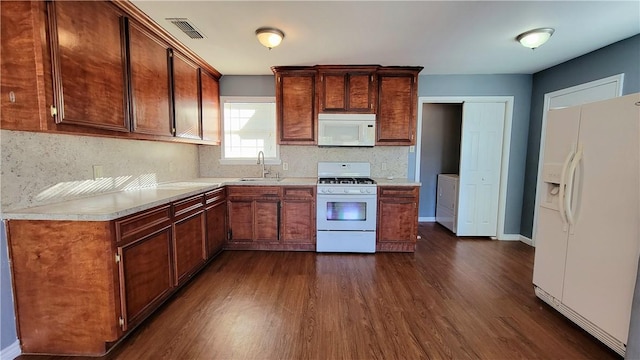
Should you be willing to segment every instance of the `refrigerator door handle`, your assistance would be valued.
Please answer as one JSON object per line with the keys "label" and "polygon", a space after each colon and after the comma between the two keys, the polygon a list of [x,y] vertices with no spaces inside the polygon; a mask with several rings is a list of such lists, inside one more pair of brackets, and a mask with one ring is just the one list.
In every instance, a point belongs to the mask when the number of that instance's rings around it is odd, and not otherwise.
{"label": "refrigerator door handle", "polygon": [[572,227],[575,223],[574,212],[572,208],[572,200],[573,186],[575,181],[574,177],[578,164],[581,160],[583,153],[583,149],[581,143],[572,161],[568,171],[569,175],[565,197],[565,204],[564,204],[568,225]]}
{"label": "refrigerator door handle", "polygon": [[564,206],[566,179],[567,169],[574,155],[574,150],[572,146],[572,150],[568,154],[563,164],[560,181],[559,187],[558,200],[558,208],[562,222],[563,227],[563,231],[567,231],[568,225],[566,217],[566,214]]}

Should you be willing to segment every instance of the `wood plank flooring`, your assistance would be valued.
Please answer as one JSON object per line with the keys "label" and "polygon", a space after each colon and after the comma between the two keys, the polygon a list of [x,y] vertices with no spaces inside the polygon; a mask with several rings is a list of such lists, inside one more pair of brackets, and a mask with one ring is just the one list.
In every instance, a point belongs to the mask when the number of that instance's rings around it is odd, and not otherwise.
{"label": "wood plank flooring", "polygon": [[[531,283],[534,249],[520,242],[504,242],[470,238],[458,239],[438,224],[424,223],[418,229],[423,238],[418,242],[416,254],[380,253],[374,255],[320,254],[309,252],[270,252],[228,251],[220,255],[189,284],[103,359],[620,359],[617,355],[535,297]],[[23,356],[18,359],[79,359],[75,357]]]}

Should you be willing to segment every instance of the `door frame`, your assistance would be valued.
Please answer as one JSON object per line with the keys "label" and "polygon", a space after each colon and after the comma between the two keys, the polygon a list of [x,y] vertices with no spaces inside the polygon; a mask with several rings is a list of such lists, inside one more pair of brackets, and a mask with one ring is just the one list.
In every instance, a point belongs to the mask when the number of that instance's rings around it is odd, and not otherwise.
{"label": "door frame", "polygon": [[504,230],[506,211],[506,204],[507,182],[509,170],[509,162],[513,113],[514,96],[428,96],[428,97],[418,97],[417,133],[415,163],[415,181],[420,182],[420,168],[422,137],[422,130],[423,108],[425,104],[434,103],[463,104],[464,102],[487,103],[505,103],[505,115],[502,153],[500,177],[497,231],[497,240],[520,240],[520,234],[505,234]]}
{"label": "door frame", "polygon": [[[538,208],[540,200],[542,186],[541,182],[542,178],[542,172],[546,132],[547,114],[550,108],[553,98],[559,97],[573,93],[578,93],[609,84],[616,83],[615,97],[622,96],[623,89],[624,73],[619,74],[558,90],[544,94],[544,98],[540,138],[538,166],[536,181],[536,189],[532,227],[532,238],[526,242],[535,247],[536,232],[538,216]],[[581,105],[585,102],[575,103],[574,106]]]}

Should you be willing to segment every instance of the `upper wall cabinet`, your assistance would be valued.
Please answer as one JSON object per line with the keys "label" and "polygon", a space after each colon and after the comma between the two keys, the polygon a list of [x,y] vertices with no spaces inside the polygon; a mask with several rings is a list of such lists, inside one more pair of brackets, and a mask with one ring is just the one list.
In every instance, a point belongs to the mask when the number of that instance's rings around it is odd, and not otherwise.
{"label": "upper wall cabinet", "polygon": [[221,129],[220,122],[221,120],[220,115],[219,80],[201,69],[200,71],[201,91],[201,106],[202,130],[203,140],[211,142],[220,145],[220,133]]}
{"label": "upper wall cabinet", "polygon": [[129,21],[129,38],[130,74],[133,122],[133,132],[165,136],[173,136],[170,72],[170,64],[169,60],[170,48],[167,43],[147,30],[136,22]]}
{"label": "upper wall cabinet", "polygon": [[294,144],[303,145],[314,144],[317,142],[316,131],[316,120],[317,118],[315,88],[316,70],[307,68],[277,67],[271,69],[274,71],[276,79],[276,112],[279,144]]}
{"label": "upper wall cabinet", "polygon": [[105,136],[135,139],[186,142],[201,144],[219,144],[219,96],[218,81],[221,75],[195,53],[186,47],[128,1],[46,1],[16,2],[0,1],[1,34],[2,49],[12,49],[2,52],[0,82],[2,115],[0,125],[1,129]]}
{"label": "upper wall cabinet", "polygon": [[109,130],[128,132],[129,127],[126,61],[125,30],[125,14],[118,8],[107,2],[90,2],[57,1],[48,3],[49,36],[52,62],[53,82],[53,94],[57,112],[55,118],[57,123],[79,125]]}
{"label": "upper wall cabinet", "polygon": [[385,67],[379,69],[377,73],[378,79],[378,103],[376,123],[377,124],[376,135],[376,145],[415,145],[417,94],[417,87],[418,73],[423,69],[420,67]]}
{"label": "upper wall cabinet", "polygon": [[375,113],[376,98],[377,92],[375,75],[377,66],[351,66],[347,67],[329,66],[318,66],[318,90],[319,112],[364,113]]}

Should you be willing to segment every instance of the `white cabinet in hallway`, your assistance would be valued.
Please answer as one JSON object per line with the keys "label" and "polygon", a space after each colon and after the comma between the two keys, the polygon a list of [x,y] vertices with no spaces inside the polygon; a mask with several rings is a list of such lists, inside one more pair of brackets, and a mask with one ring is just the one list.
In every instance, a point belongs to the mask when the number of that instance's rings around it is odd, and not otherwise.
{"label": "white cabinet in hallway", "polygon": [[459,176],[456,174],[438,174],[437,190],[436,211],[436,221],[449,229],[456,234],[457,231],[457,224],[458,192]]}

